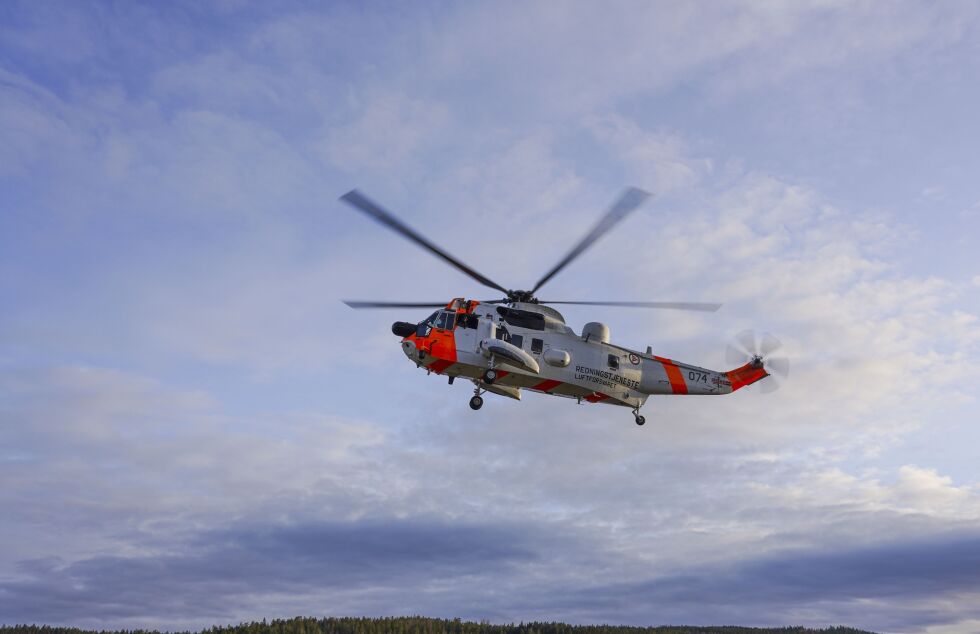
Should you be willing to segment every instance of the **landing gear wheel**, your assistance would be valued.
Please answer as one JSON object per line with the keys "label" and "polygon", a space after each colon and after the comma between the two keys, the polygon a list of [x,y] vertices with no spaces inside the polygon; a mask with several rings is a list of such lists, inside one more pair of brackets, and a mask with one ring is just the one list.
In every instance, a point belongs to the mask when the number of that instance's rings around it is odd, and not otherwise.
{"label": "landing gear wheel", "polygon": [[493,384],[497,377],[497,372],[492,368],[486,370],[483,374],[483,381],[488,385]]}
{"label": "landing gear wheel", "polygon": [[482,396],[476,395],[471,398],[469,402],[469,406],[474,410],[479,410],[483,405],[483,401]]}
{"label": "landing gear wheel", "polygon": [[645,417],[641,415],[637,415],[635,418],[635,421],[638,426],[641,426],[645,424]]}

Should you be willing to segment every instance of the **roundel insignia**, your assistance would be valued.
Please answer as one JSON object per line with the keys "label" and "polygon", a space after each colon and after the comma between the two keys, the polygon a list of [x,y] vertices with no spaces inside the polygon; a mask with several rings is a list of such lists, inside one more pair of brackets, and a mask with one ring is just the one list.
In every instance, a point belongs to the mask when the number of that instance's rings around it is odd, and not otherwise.
{"label": "roundel insignia", "polygon": [[630,353],[628,357],[630,362],[634,365],[638,365],[640,362],[640,358],[634,353]]}

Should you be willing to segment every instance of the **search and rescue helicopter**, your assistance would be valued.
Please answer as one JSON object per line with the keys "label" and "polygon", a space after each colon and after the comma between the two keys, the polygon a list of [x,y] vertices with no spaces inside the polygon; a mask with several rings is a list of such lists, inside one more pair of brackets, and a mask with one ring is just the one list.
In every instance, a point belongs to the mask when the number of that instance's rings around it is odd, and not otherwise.
{"label": "search and rescue helicopter", "polygon": [[[650,194],[635,188],[628,188],[591,230],[575,247],[529,290],[509,290],[481,274],[437,246],[357,190],[346,193],[340,199],[428,251],[480,283],[504,294],[503,298],[480,301],[457,298],[447,302],[344,301],[351,308],[438,308],[429,317],[417,323],[396,321],[391,331],[401,338],[402,351],[418,367],[447,377],[450,385],[457,376],[473,381],[475,388],[469,404],[474,411],[483,407],[482,393],[489,392],[520,400],[523,389],[594,403],[607,403],[631,408],[638,426],[646,422],[639,410],[650,395],[718,395],[731,393],[774,374],[785,377],[788,373],[788,359],[769,357],[781,345],[773,336],[744,332],[737,337],[739,347],[728,346],[727,362],[743,364],[730,371],[714,371],[655,355],[649,346],[644,353],[610,343],[610,328],[599,322],[586,323],[580,335],[567,326],[562,315],[549,305],[582,305],[655,308],[715,312],[721,304],[688,302],[554,301],[537,299],[538,290],[621,220],[645,202]],[[776,389],[772,379],[762,387]]]}

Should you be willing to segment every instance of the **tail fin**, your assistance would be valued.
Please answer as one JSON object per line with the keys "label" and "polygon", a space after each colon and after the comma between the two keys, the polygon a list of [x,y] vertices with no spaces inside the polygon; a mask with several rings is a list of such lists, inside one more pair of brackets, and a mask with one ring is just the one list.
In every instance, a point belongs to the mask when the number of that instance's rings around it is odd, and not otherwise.
{"label": "tail fin", "polygon": [[727,372],[726,375],[731,384],[733,392],[741,388],[752,384],[770,375],[759,361],[753,360],[740,367]]}

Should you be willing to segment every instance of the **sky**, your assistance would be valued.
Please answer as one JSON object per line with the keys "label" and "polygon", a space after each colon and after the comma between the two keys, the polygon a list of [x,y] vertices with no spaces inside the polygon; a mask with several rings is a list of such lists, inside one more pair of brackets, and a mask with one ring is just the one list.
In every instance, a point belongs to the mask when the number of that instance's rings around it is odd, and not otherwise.
{"label": "sky", "polygon": [[[817,2],[190,3],[0,2],[0,622],[173,629],[297,615],[422,615],[506,622],[537,619],[578,623],[854,626],[882,632],[941,634],[980,632],[980,433],[975,378],[980,370],[980,179],[980,5],[974,2]],[[651,397],[641,429],[628,410],[527,394],[520,403],[489,395],[482,411],[469,410],[470,385],[424,374],[405,359],[389,324],[422,319],[428,311],[352,311],[342,298],[425,301],[497,296],[336,200],[356,186],[484,274],[510,288],[527,288],[559,259],[627,185],[646,189],[653,199],[548,284],[542,298],[722,302],[714,314],[573,307],[563,311],[571,327],[602,320],[616,343],[724,371],[726,343],[746,328],[779,336],[791,361],[790,379],[771,395],[752,388],[721,398]]]}

